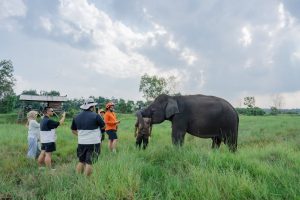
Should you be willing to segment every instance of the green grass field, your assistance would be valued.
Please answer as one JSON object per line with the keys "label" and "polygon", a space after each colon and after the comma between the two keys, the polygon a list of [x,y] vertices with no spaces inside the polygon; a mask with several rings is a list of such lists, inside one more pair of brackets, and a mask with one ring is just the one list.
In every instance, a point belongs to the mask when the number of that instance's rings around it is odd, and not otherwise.
{"label": "green grass field", "polygon": [[107,138],[104,142],[100,158],[94,166],[94,173],[89,178],[75,174],[77,138],[71,134],[69,121],[57,130],[57,149],[53,158],[56,171],[39,170],[35,161],[26,159],[27,141],[27,128],[23,125],[13,124],[11,119],[6,121],[7,115],[0,115],[0,198],[9,197],[16,199],[225,199],[300,199],[300,116],[264,116],[260,117],[240,116],[238,147],[237,153],[230,153],[224,143],[219,150],[211,150],[211,139],[200,139],[186,134],[184,147],[180,148],[175,147],[171,144],[170,123],[166,122],[159,125],[154,125],[153,132],[149,147],[146,151],[135,149],[135,141],[133,134],[135,119],[133,115],[123,115],[119,116],[122,122],[119,131],[119,145],[117,154],[109,153],[107,146]]}

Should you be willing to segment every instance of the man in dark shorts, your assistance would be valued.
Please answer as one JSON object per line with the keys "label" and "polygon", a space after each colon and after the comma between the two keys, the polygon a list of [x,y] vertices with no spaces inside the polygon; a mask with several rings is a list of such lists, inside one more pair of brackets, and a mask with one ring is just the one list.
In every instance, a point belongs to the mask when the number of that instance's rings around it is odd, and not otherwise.
{"label": "man in dark shorts", "polygon": [[76,167],[76,173],[83,173],[87,176],[91,175],[93,170],[92,165],[97,160],[101,150],[100,143],[101,145],[101,133],[100,129],[104,129],[105,124],[100,115],[95,113],[95,105],[97,105],[91,97],[85,100],[84,104],[79,107],[84,111],[80,113],[73,119],[71,127],[72,133],[78,136],[78,140],[77,155],[79,161]]}
{"label": "man in dark shorts", "polygon": [[55,130],[58,126],[62,125],[65,119],[65,111],[62,115],[62,117],[59,122],[54,121],[49,118],[53,116],[54,110],[53,112],[53,108],[49,107],[45,107],[43,111],[44,115],[43,119],[40,123],[40,132],[41,148],[41,152],[38,158],[38,163],[40,167],[44,164],[49,168],[51,168],[52,160],[52,152],[56,151],[56,143],[55,145],[56,138],[56,134]]}

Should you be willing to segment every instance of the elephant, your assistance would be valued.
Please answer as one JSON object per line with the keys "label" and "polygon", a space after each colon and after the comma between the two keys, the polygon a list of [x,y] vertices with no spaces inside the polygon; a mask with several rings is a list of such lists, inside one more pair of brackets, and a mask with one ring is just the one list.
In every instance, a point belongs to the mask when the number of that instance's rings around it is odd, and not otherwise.
{"label": "elephant", "polygon": [[194,95],[170,96],[165,94],[161,94],[147,107],[136,112],[137,119],[141,127],[144,126],[143,117],[151,118],[151,124],[159,124],[166,120],[172,121],[172,141],[174,145],[179,146],[183,145],[185,134],[188,133],[194,136],[202,138],[212,138],[212,148],[219,148],[222,141],[228,146],[230,151],[235,152],[237,149],[239,118],[238,114],[232,105],[224,99],[213,96],[208,96],[200,94]]}

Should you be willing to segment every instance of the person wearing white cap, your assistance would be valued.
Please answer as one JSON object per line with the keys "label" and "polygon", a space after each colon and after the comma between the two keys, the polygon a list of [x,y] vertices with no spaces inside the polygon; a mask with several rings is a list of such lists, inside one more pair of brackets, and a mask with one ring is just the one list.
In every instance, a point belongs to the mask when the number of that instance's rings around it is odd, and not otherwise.
{"label": "person wearing white cap", "polygon": [[97,105],[91,97],[85,100],[84,104],[79,107],[84,111],[80,113],[73,119],[71,127],[72,133],[78,136],[78,140],[77,155],[79,161],[76,167],[76,173],[83,173],[87,176],[91,175],[93,170],[92,164],[97,161],[99,155],[101,150],[101,134],[100,130],[106,125],[102,119],[99,115],[95,113],[95,105]]}

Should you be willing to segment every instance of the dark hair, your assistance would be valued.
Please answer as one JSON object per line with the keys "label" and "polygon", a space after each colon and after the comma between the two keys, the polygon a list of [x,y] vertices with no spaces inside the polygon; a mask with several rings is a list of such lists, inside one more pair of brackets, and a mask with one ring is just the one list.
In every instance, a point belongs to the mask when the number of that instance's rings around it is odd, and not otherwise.
{"label": "dark hair", "polygon": [[43,111],[44,115],[51,107],[47,106],[45,107],[44,107]]}

